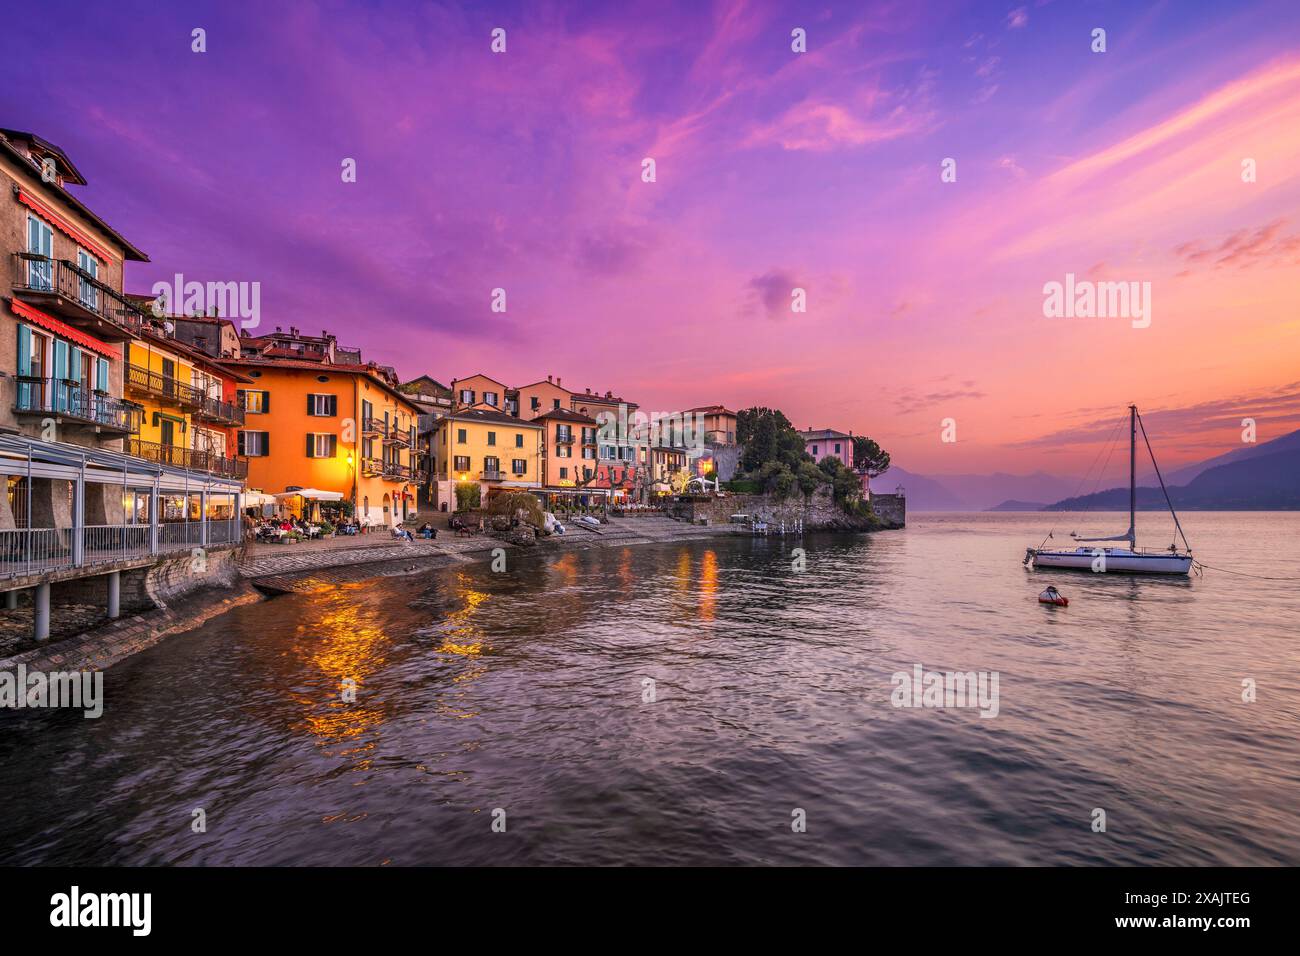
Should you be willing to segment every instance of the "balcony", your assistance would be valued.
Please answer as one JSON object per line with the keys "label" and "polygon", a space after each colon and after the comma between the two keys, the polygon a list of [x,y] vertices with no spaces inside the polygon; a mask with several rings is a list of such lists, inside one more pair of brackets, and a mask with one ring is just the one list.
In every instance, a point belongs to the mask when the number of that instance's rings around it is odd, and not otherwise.
{"label": "balcony", "polygon": [[375,435],[386,436],[388,432],[388,425],[387,421],[371,417],[367,417],[362,419],[362,431],[363,435]]}
{"label": "balcony", "polygon": [[381,459],[372,457],[363,457],[361,460],[361,468],[363,476],[370,477],[376,477],[382,475],[384,471],[384,464]]}
{"label": "balcony", "polygon": [[132,364],[127,367],[126,384],[128,388],[156,397],[168,403],[190,408],[201,409],[207,399],[201,390],[169,376]]}
{"label": "balcony", "polygon": [[247,477],[247,460],[222,456],[211,452],[157,443],[132,438],[127,441],[126,453],[132,456],[161,464],[212,474],[221,477],[243,479]]}
{"label": "balcony", "polygon": [[390,433],[385,436],[384,441],[389,444],[396,445],[402,447],[410,447],[411,443],[409,432],[404,430],[400,430],[394,427]]}
{"label": "balcony", "polygon": [[128,340],[144,326],[147,317],[143,311],[105,283],[87,273],[71,262],[24,252],[14,253],[14,292],[19,299],[58,315],[74,325],[105,341],[116,342]]}
{"label": "balcony", "polygon": [[412,479],[412,472],[409,467],[395,463],[389,463],[387,462],[383,464],[383,473],[382,475],[385,480],[408,481]]}
{"label": "balcony", "polygon": [[243,408],[236,404],[226,402],[210,397],[204,397],[201,405],[193,411],[194,418],[232,426],[242,426],[245,422],[245,413]]}
{"label": "balcony", "polygon": [[504,480],[506,476],[504,472],[498,469],[485,469],[482,472],[482,480],[497,481]]}
{"label": "balcony", "polygon": [[78,382],[17,375],[15,413],[21,415],[38,415],[54,417],[57,421],[93,426],[98,429],[128,434],[138,429],[139,406],[85,388]]}

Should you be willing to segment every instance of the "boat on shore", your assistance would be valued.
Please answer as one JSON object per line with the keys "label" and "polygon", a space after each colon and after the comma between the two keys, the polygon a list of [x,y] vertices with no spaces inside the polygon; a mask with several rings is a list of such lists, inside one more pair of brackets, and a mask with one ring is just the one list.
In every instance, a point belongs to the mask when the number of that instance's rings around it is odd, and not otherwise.
{"label": "boat on shore", "polygon": [[[1123,534],[1098,538],[1085,538],[1072,533],[1071,537],[1077,542],[1101,543],[1126,541],[1129,547],[1077,547],[1073,549],[1027,548],[1024,563],[1026,567],[1049,569],[1082,570],[1098,573],[1114,572],[1140,574],[1188,575],[1194,562],[1191,550],[1169,496],[1140,416],[1135,405],[1129,405],[1130,458],[1130,518],[1128,530]],[[1184,549],[1178,549],[1175,542],[1166,549],[1138,549],[1136,541],[1136,436],[1140,427],[1145,443],[1175,526],[1177,536],[1182,538]]]}

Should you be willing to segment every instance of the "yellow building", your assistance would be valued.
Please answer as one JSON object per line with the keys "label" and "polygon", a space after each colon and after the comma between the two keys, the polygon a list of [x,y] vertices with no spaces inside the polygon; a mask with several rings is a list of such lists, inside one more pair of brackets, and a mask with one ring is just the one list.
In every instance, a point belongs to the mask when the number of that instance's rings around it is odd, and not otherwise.
{"label": "yellow building", "polygon": [[440,511],[453,511],[457,509],[456,485],[478,485],[481,504],[486,505],[494,494],[504,490],[536,489],[541,487],[542,448],[543,429],[540,423],[525,421],[489,408],[461,408],[436,422],[431,433],[432,500]]}
{"label": "yellow building", "polygon": [[270,494],[306,488],[339,493],[353,504],[358,521],[373,526],[393,526],[416,513],[416,434],[419,409],[372,365],[257,356],[223,361],[222,365],[235,368],[251,382],[239,388],[239,403],[246,417],[237,437],[238,453],[248,457],[248,487]]}
{"label": "yellow building", "polygon": [[202,353],[166,336],[161,329],[146,327],[124,346],[124,396],[143,409],[136,419],[137,429],[127,442],[127,452],[136,457],[228,477],[243,478],[246,473],[246,462],[239,460],[233,448],[232,430],[242,424],[245,415],[235,401],[236,384],[246,379]]}

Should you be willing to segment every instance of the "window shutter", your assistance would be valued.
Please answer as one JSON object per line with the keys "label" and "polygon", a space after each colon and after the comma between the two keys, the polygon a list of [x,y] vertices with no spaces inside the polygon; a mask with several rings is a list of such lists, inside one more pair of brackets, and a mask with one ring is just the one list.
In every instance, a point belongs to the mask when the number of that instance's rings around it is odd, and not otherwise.
{"label": "window shutter", "polygon": [[315,411],[314,395],[309,393],[306,397],[306,411],[309,416],[314,415]]}
{"label": "window shutter", "polygon": [[32,338],[30,329],[26,325],[18,324],[18,374],[23,375],[31,375],[31,358]]}
{"label": "window shutter", "polygon": [[332,458],[337,457],[337,435],[330,434],[329,436],[329,453],[328,457]]}
{"label": "window shutter", "polygon": [[80,349],[76,348],[71,348],[70,353],[70,372],[69,376],[72,380],[80,382],[81,378],[81,371],[82,353]]}
{"label": "window shutter", "polygon": [[269,432],[260,432],[261,440],[261,455],[265,456],[269,456]]}
{"label": "window shutter", "polygon": [[337,395],[329,395],[327,401],[328,411],[328,415],[333,416],[337,416]]}
{"label": "window shutter", "polygon": [[245,432],[241,430],[237,432],[237,454],[241,456],[246,456]]}
{"label": "window shutter", "polygon": [[270,409],[270,395],[269,391],[262,391],[262,407],[261,411],[264,413],[269,413]]}
{"label": "window shutter", "polygon": [[56,340],[54,352],[54,377],[61,379],[68,379],[68,343],[61,340]]}
{"label": "window shutter", "polygon": [[101,357],[98,361],[98,389],[106,394],[109,390],[109,382],[110,368],[108,360]]}
{"label": "window shutter", "polygon": [[310,458],[315,457],[315,435],[309,432],[306,436],[306,456]]}

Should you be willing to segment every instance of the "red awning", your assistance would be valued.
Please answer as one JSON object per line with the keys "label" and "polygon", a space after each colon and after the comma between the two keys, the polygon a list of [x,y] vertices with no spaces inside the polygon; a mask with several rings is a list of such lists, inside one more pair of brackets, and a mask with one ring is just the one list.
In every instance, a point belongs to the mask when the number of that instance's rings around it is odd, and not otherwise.
{"label": "red awning", "polygon": [[18,197],[19,201],[33,210],[74,241],[106,263],[115,261],[108,250],[26,190],[20,189]]}
{"label": "red awning", "polygon": [[121,358],[121,354],[110,345],[58,319],[15,298],[10,301],[10,306],[15,314],[81,347],[102,355],[110,359]]}

